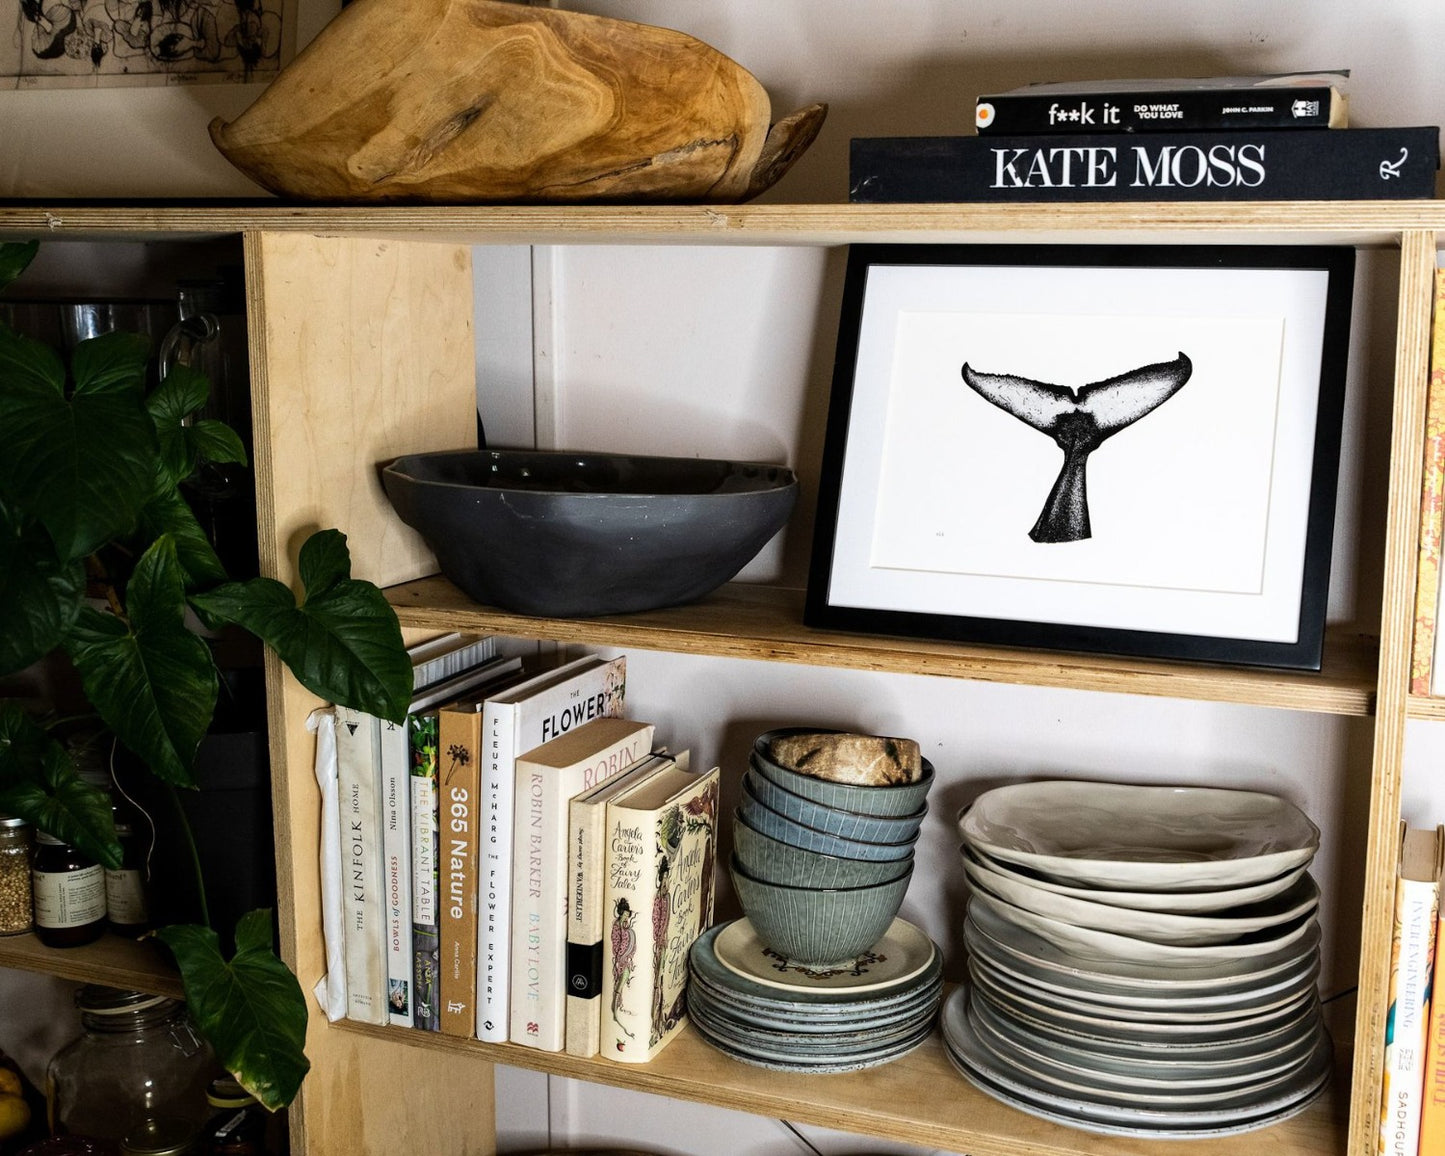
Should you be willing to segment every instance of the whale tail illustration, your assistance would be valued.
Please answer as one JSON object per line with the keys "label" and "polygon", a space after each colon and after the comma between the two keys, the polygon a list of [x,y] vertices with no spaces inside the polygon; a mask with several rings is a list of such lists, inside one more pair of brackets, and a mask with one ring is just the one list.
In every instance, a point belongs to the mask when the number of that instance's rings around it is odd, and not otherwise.
{"label": "whale tail illustration", "polygon": [[1086,487],[1086,459],[1106,439],[1153,411],[1181,388],[1192,375],[1192,361],[1182,352],[1172,361],[1151,364],[1078,389],[1036,381],[1014,375],[983,373],[964,363],[961,370],[964,382],[984,399],[1055,440],[1066,457],[1038,519],[1028,535],[1036,542],[1047,543],[1077,541],[1091,537]]}

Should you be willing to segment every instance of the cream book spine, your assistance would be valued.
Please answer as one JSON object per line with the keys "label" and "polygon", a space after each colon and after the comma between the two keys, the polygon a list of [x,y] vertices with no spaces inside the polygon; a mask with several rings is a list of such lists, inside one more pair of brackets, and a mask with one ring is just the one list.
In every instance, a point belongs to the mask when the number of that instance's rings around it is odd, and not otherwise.
{"label": "cream book spine", "polygon": [[511,1023],[510,1034],[512,1042],[549,1051],[562,1051],[565,1045],[568,812],[571,797],[619,774],[651,750],[654,725],[622,718],[600,718],[524,754],[516,763],[517,799],[514,826]]}

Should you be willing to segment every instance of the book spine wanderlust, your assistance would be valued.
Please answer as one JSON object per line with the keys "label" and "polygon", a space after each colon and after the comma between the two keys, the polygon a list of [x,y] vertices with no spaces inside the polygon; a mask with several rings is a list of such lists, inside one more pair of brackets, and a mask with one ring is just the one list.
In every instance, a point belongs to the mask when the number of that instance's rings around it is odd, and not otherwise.
{"label": "book spine wanderlust", "polygon": [[515,819],[515,764],[518,756],[594,718],[621,716],[625,694],[625,656],[608,661],[590,655],[515,686],[485,703],[482,718],[483,741],[480,881],[480,903],[477,952],[476,1036],[486,1042],[507,1042],[510,1036],[512,967],[511,962],[513,836]]}
{"label": "book spine wanderlust", "polygon": [[651,749],[654,726],[627,719],[599,718],[564,736],[535,748],[516,761],[517,797],[514,827],[513,900],[511,951],[513,974],[510,1035],[512,1042],[549,1051],[562,1051],[565,1045],[565,969],[568,902],[567,841],[568,809],[571,798],[619,775]]}
{"label": "book spine wanderlust", "polygon": [[437,895],[439,886],[439,846],[437,772],[439,723],[436,713],[409,716],[407,727],[411,782],[413,893],[413,1025],[420,1029],[434,1031],[440,1030],[439,986],[440,954]]}
{"label": "book spine wanderlust", "polygon": [[386,1002],[390,1025],[412,1027],[414,1012],[412,999],[414,954],[411,795],[411,773],[406,720],[400,723],[377,719],[379,734],[385,922],[385,944],[387,964]]}
{"label": "book spine wanderlust", "polygon": [[1431,997],[1434,951],[1439,909],[1439,840],[1436,830],[1412,829],[1403,832],[1400,870],[1397,876],[1383,1078],[1380,1112],[1379,1152],[1386,1156],[1418,1156],[1421,1109],[1425,1077],[1424,1064]]}
{"label": "book spine wanderlust", "polygon": [[379,731],[373,716],[347,707],[336,707],[337,776],[340,799],[344,890],[347,1016],[365,1023],[382,1024],[387,1022],[381,815],[379,807]]}
{"label": "book spine wanderlust", "polygon": [[676,756],[658,751],[602,785],[571,799],[569,806],[569,890],[567,917],[565,1047],[568,1054],[584,1057],[596,1056],[600,1048],[601,997],[604,972],[606,803],[674,762],[687,768],[688,752]]}
{"label": "book spine wanderlust", "polygon": [[440,949],[440,1032],[469,1039],[474,1035],[476,1010],[478,896],[479,763],[481,748],[481,715],[479,703],[466,703],[440,709],[438,734],[439,854],[438,934]]}
{"label": "book spine wanderlust", "polygon": [[[686,1019],[687,954],[695,938],[711,919],[714,889],[718,769],[686,777],[694,780],[654,807],[630,806],[632,795],[608,806],[605,916],[608,927],[608,948],[601,1013],[601,1054],[619,1062],[646,1063],[666,1045]],[[664,772],[651,782],[666,783],[671,772]]]}
{"label": "book spine wanderlust", "polygon": [[1438,127],[1410,127],[1305,133],[1281,131],[1013,136],[854,138],[850,156],[850,201],[858,203],[1195,201],[1432,199],[1439,162]]}
{"label": "book spine wanderlust", "polygon": [[1430,1002],[1426,1031],[1426,1041],[1420,1111],[1419,1156],[1445,1156],[1445,998],[1438,994],[1445,991],[1445,942],[1445,916],[1437,914]]}
{"label": "book spine wanderlust", "polygon": [[1442,524],[1445,520],[1445,269],[1437,269],[1435,275],[1430,366],[1425,419],[1425,447],[1422,478],[1415,617],[1411,662],[1411,693],[1421,695],[1436,693],[1433,670],[1438,669],[1435,652],[1439,644],[1438,625]]}
{"label": "book spine wanderlust", "polygon": [[1122,132],[1200,131],[1262,129],[1294,130],[1339,127],[1346,103],[1334,86],[1322,84],[1306,86],[1255,86],[1227,89],[1179,89],[1031,94],[1026,91],[981,96],[976,103],[975,123],[980,135]]}

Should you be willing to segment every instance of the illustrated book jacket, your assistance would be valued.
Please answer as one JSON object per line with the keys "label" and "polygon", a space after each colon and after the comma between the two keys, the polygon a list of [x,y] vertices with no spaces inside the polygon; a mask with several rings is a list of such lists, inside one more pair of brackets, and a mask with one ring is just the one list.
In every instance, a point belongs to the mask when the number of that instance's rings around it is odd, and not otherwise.
{"label": "illustrated book jacket", "polygon": [[654,724],[603,716],[523,754],[516,762],[517,805],[515,809],[511,954],[513,970],[510,1035],[513,1042],[549,1051],[563,1051],[565,1040],[569,806],[571,798],[619,775],[651,751]]}
{"label": "illustrated book jacket", "polygon": [[689,950],[696,937],[712,923],[719,783],[719,768],[698,774],[673,766],[645,779],[639,786],[607,803],[604,918],[607,924],[607,956],[603,979],[601,1017],[601,1055],[620,1062],[645,1063],[670,1041],[686,1018],[685,1001]]}

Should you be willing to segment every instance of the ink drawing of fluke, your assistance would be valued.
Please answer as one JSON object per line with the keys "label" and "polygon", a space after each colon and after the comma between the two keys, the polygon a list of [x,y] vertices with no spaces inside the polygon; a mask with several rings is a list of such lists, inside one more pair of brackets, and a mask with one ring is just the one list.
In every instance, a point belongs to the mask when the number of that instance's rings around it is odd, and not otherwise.
{"label": "ink drawing of fluke", "polygon": [[1070,387],[1036,381],[1014,375],[982,372],[964,362],[961,372],[964,382],[984,399],[1053,439],[1064,453],[1064,461],[1040,515],[1028,535],[1037,543],[1059,543],[1080,541],[1091,537],[1086,485],[1086,466],[1089,455],[1112,435],[1136,423],[1179,391],[1189,379],[1194,366],[1182,350],[1174,360],[1147,365],[1075,390]]}

